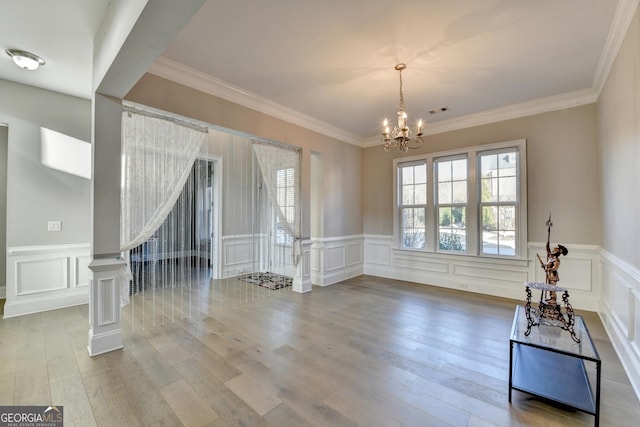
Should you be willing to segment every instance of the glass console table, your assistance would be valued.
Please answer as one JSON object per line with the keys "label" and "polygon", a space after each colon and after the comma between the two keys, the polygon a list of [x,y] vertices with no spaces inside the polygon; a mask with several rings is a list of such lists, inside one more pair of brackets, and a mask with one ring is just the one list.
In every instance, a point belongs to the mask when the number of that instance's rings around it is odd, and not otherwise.
{"label": "glass console table", "polygon": [[509,402],[511,402],[513,389],[557,402],[572,408],[595,416],[595,426],[599,425],[600,386],[601,378],[601,360],[593,343],[588,330],[581,316],[575,316],[575,333],[581,342],[577,343],[571,338],[570,333],[557,327],[541,325],[532,328],[529,335],[525,336],[528,324],[524,306],[516,306],[510,339]]}

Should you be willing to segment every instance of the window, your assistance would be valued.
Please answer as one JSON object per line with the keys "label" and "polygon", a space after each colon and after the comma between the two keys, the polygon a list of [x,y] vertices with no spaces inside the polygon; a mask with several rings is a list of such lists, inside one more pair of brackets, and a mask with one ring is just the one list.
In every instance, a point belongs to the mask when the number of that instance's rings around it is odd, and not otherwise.
{"label": "window", "polygon": [[399,215],[401,219],[401,247],[408,248],[420,249],[425,248],[426,232],[426,216],[427,166],[425,162],[415,164],[406,164],[398,168],[398,172],[400,185],[399,198]]}
{"label": "window", "polygon": [[[289,223],[293,223],[295,216],[295,172],[294,168],[287,168],[276,170],[276,196],[277,202],[284,216],[284,219]],[[274,240],[277,245],[291,246],[293,242],[293,237],[282,223],[280,216],[275,212],[277,208],[274,208],[274,227],[275,231]]]}
{"label": "window", "polygon": [[398,248],[441,253],[520,259],[527,256],[526,187],[526,140],[519,140],[472,147],[466,149],[395,159],[395,199],[397,203],[394,213],[394,238]]}
{"label": "window", "polygon": [[517,151],[508,150],[487,154],[483,154],[479,156],[481,198],[480,202],[482,235],[482,252],[487,254],[515,256],[516,252],[515,242],[516,236],[516,215],[518,199],[517,172]]}
{"label": "window", "polygon": [[436,192],[438,227],[438,249],[443,251],[466,252],[466,216],[468,195],[467,176],[467,157],[455,159],[439,159],[434,162],[436,170],[437,182]]}

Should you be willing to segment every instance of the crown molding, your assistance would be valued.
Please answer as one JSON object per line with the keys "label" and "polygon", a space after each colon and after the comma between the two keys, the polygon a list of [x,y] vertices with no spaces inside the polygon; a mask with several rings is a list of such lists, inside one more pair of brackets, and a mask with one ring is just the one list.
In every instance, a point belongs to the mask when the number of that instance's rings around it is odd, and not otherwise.
{"label": "crown molding", "polygon": [[[368,138],[362,138],[312,117],[291,109],[173,61],[160,57],[147,72],[157,76],[195,89],[310,130],[363,148],[379,145],[381,140],[378,135]],[[600,93],[592,88],[588,88],[502,107],[464,116],[427,124],[425,135],[433,135],[513,119],[595,103]],[[638,0],[620,0],[624,3],[633,3],[637,6]]]}
{"label": "crown molding", "polygon": [[594,76],[593,87],[599,96],[607,80],[614,63],[634,16],[640,0],[619,0],[618,4],[610,30],[599,62]]}
{"label": "crown molding", "polygon": [[[585,105],[592,104],[597,101],[598,94],[593,89],[589,88],[521,103],[510,105],[473,114],[426,124],[424,132],[426,136],[464,129],[470,127],[488,124],[569,108]],[[366,147],[375,146],[380,144],[380,136],[364,139],[362,147]]]}
{"label": "crown molding", "polygon": [[344,130],[295,110],[284,106],[198,71],[160,56],[149,69],[149,73],[212,95],[270,116],[274,117],[335,139],[362,147],[362,138]]}

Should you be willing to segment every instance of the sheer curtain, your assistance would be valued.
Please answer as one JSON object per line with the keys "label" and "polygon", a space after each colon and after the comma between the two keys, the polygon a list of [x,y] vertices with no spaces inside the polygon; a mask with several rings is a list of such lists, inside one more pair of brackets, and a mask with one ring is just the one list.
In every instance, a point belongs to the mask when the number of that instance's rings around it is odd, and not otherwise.
{"label": "sheer curtain", "polygon": [[[139,109],[131,106],[123,106],[122,121],[122,172],[121,205],[121,231],[120,242],[122,251],[128,251],[148,240],[161,226],[175,205],[191,172],[194,163],[198,155],[202,153],[207,134],[207,128],[174,118]],[[128,301],[128,280],[124,280],[121,304],[125,305]]]}
{"label": "sheer curtain", "polygon": [[257,140],[253,140],[253,149],[270,199],[280,223],[289,235],[293,237],[293,247],[292,253],[294,267],[298,264],[301,253],[301,247],[300,243],[301,233],[300,192],[300,154],[297,148]]}
{"label": "sheer curtain", "polygon": [[130,303],[122,318],[131,322],[131,328],[161,325],[176,318],[191,319],[209,315],[213,309],[245,303],[291,289],[293,281],[293,269],[300,256],[300,150],[223,129],[199,127],[170,115],[129,106],[123,112],[121,245],[130,266],[129,276],[123,279],[123,306]]}

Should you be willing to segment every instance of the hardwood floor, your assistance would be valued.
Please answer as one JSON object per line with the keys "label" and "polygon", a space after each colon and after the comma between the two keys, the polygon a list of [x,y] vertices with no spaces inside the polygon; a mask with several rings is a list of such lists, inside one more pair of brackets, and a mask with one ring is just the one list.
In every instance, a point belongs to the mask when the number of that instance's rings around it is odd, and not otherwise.
{"label": "hardwood floor", "polygon": [[[156,294],[148,292],[123,311],[124,349],[90,359],[86,351],[88,323],[87,305],[0,321],[0,405],[64,405],[65,426],[358,426],[592,426],[593,416],[553,405],[514,391],[513,404],[508,403],[509,335],[516,301],[367,276],[362,276],[325,288],[316,287],[308,294],[254,289],[256,285],[221,284]],[[640,415],[640,405],[596,313],[582,312],[602,359],[601,426],[636,426]]]}

